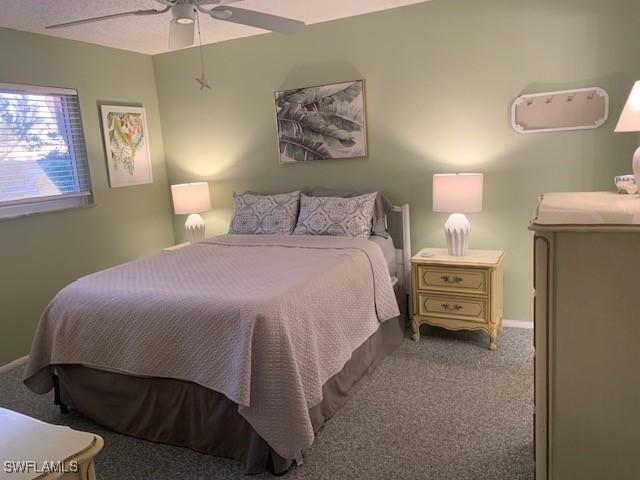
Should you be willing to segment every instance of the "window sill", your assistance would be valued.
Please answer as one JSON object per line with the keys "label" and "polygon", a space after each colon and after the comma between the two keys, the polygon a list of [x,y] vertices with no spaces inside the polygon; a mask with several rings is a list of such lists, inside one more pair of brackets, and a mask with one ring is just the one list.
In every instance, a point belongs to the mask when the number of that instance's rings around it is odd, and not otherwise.
{"label": "window sill", "polygon": [[41,214],[71,210],[89,207],[94,204],[92,194],[80,195],[26,203],[11,205],[0,206],[0,222]]}

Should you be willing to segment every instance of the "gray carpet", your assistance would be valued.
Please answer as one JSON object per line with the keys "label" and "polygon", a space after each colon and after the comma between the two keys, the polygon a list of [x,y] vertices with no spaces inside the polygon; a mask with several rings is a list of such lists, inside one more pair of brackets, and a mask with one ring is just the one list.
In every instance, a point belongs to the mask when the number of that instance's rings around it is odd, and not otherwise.
{"label": "gray carpet", "polygon": [[[288,474],[287,479],[361,479],[508,480],[533,479],[532,436],[533,359],[532,330],[504,328],[496,352],[487,351],[487,335],[477,332],[450,332],[430,327],[419,343],[407,340],[363,383],[350,401],[330,420],[319,434],[313,447],[305,453],[305,463]],[[242,465],[237,462],[208,456],[185,449],[147,442],[108,431],[77,414],[62,416],[52,404],[52,395],[38,396],[27,390],[20,381],[22,371],[21,367],[0,375],[0,405],[43,420],[97,433],[105,439],[105,448],[96,460],[99,480],[120,479],[205,479],[209,480],[244,478]]]}

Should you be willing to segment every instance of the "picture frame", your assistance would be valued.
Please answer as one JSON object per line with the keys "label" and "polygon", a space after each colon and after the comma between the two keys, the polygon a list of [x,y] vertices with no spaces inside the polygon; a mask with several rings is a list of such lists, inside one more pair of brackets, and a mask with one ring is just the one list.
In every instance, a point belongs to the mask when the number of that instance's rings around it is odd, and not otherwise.
{"label": "picture frame", "polygon": [[110,187],[115,188],[153,183],[153,178],[146,112],[143,107],[107,105],[100,106],[105,149]]}
{"label": "picture frame", "polygon": [[277,134],[279,161],[280,165],[305,163],[312,161],[349,159],[366,157],[368,153],[366,116],[365,84],[363,79],[329,84],[278,91],[274,93],[276,112]]}

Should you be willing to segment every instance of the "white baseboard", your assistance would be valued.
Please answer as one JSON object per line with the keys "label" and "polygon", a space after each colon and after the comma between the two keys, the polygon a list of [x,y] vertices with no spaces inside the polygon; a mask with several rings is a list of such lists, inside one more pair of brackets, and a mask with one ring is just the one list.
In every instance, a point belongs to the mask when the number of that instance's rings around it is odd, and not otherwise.
{"label": "white baseboard", "polygon": [[503,327],[512,328],[534,329],[534,325],[533,322],[512,320],[503,319],[502,322]]}
{"label": "white baseboard", "polygon": [[26,363],[27,359],[28,359],[28,355],[19,358],[2,366],[0,366],[0,373],[6,372],[11,370],[25,363]]}

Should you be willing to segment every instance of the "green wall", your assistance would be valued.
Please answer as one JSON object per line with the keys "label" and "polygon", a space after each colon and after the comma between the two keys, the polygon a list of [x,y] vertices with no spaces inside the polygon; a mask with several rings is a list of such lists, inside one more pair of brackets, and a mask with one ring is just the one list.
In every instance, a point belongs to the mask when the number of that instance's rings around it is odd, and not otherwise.
{"label": "green wall", "polygon": [[[58,290],[82,275],[135,258],[154,253],[173,242],[173,237],[161,131],[152,62],[149,56],[0,28],[0,82],[28,83],[77,88],[79,92],[96,205],[85,209],[51,213],[24,218],[0,221],[0,366],[27,353],[41,312]],[[152,185],[112,189],[108,188],[105,156],[101,137],[98,102],[136,102],[145,105],[149,124],[154,181]]]}
{"label": "green wall", "polygon": [[[436,0],[426,3],[312,26],[293,38],[270,34],[205,46],[205,59],[214,90],[199,92],[193,79],[199,72],[197,48],[152,57],[0,28],[0,81],[74,87],[79,90],[96,204],[89,208],[0,222],[0,365],[27,353],[41,311],[60,288],[86,273],[152,253],[182,238],[183,216],[172,216],[167,184],[203,179],[211,182],[214,209],[205,216],[210,234],[226,232],[232,207],[231,192],[247,189],[282,191],[307,185],[383,190],[395,203],[411,203],[413,248],[445,245],[441,227],[446,215],[431,213],[431,175],[436,172],[475,171],[485,172],[485,210],[470,216],[473,224],[472,248],[503,248],[507,253],[505,287],[506,319],[532,319],[531,233],[526,230],[540,192],[609,189],[614,175],[630,172],[630,159],[638,141],[637,135],[611,133],[632,82],[640,77],[640,6],[633,0],[510,0]],[[369,157],[365,159],[321,162],[294,166],[278,166],[273,91],[360,78],[366,79]],[[607,88],[611,98],[611,119],[597,130],[519,136],[509,128],[509,104],[518,94],[593,85]],[[147,108],[155,184],[109,190],[98,113],[99,102],[140,103]]]}
{"label": "green wall", "polygon": [[[532,320],[532,234],[526,229],[540,193],[550,191],[611,190],[613,175],[631,172],[631,156],[638,140],[635,134],[613,134],[615,122],[634,79],[640,78],[640,5],[634,0],[435,0],[431,2],[312,26],[294,38],[268,34],[206,46],[204,52],[213,90],[200,92],[192,79],[199,74],[199,54],[197,48],[155,56],[154,60],[169,182],[210,180],[214,209],[205,216],[209,234],[226,232],[232,206],[231,192],[249,189],[281,191],[312,184],[343,188],[382,189],[395,203],[410,202],[413,248],[445,245],[441,228],[447,216],[431,212],[431,175],[436,172],[477,171],[485,173],[485,204],[483,213],[470,215],[473,226],[472,247],[506,250],[505,318],[520,320]],[[292,166],[278,166],[273,91],[360,78],[366,79],[369,152],[368,159],[331,161]],[[601,129],[519,136],[510,128],[510,104],[518,94],[595,85],[608,89],[611,101],[611,118]],[[182,239],[183,216],[174,217],[175,238]]]}

